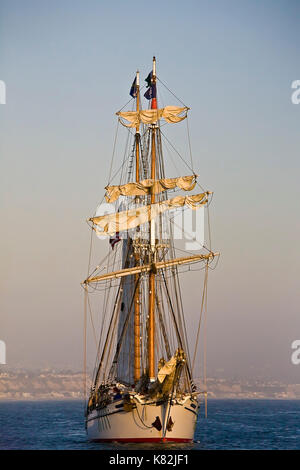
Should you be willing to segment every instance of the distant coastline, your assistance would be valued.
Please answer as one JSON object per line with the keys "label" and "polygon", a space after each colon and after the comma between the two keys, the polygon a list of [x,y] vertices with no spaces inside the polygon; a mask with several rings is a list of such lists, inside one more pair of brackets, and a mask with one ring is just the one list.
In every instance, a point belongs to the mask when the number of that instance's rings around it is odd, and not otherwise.
{"label": "distant coastline", "polygon": [[[83,374],[80,372],[48,370],[49,369],[35,372],[29,371],[6,371],[2,370],[0,373],[0,401],[39,401],[72,400],[83,400]],[[296,400],[300,399],[300,384],[284,384],[278,381],[258,379],[259,380],[245,380],[212,378],[208,378],[207,382],[208,398],[219,399],[279,399]],[[199,390],[204,390],[204,387],[200,380],[195,380]]]}

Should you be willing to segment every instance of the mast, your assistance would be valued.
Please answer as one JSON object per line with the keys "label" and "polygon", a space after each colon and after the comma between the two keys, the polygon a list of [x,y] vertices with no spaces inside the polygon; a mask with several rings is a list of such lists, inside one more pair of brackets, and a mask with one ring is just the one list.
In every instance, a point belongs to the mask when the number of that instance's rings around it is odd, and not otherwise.
{"label": "mast", "polygon": [[[136,142],[136,182],[139,182],[140,178],[139,165],[139,149],[140,137],[140,133],[139,128],[140,124],[139,121],[136,130],[135,140]],[[137,71],[136,74],[136,111],[139,112],[140,110],[140,98],[139,91],[140,87],[139,82],[139,71]]]}
{"label": "mast", "polygon": [[[135,274],[135,284],[137,287],[134,296],[134,379],[135,383],[140,379],[141,371],[141,350],[140,337],[141,339],[140,330],[140,299],[139,278],[139,274]],[[136,128],[135,142],[136,144],[136,182],[139,182],[140,178],[139,164],[140,142],[139,122]],[[136,111],[139,112],[140,105],[139,86],[139,70],[136,73]],[[135,256],[135,264],[137,267],[139,259],[137,253]]]}
{"label": "mast", "polygon": [[[155,304],[155,275],[154,270],[151,270],[149,277],[149,301],[148,346],[148,354],[149,378],[151,382],[155,381]],[[153,124],[151,131],[151,179],[156,179],[156,124]],[[150,223],[150,246],[151,244],[150,257],[151,263],[155,263],[156,259],[155,232],[155,221],[153,218]],[[156,61],[154,56],[153,58],[152,85],[154,90],[156,91]],[[151,109],[157,109],[156,92],[155,95],[152,99],[151,104]],[[155,204],[155,193],[153,191],[151,197],[151,204]]]}

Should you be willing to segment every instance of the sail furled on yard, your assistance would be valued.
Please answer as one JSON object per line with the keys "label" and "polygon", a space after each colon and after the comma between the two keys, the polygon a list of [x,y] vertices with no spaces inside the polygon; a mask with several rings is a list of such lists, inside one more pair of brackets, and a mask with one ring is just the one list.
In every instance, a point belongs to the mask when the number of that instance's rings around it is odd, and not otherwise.
{"label": "sail furled on yard", "polygon": [[188,107],[168,106],[160,109],[154,109],[135,111],[120,112],[116,113],[119,117],[120,122],[126,127],[138,127],[140,123],[149,124],[153,124],[159,120],[164,119],[168,123],[175,123],[179,122],[183,120],[187,117]]}
{"label": "sail furled on yard", "polygon": [[158,180],[148,179],[137,182],[131,182],[126,184],[113,186],[108,186],[104,189],[107,191],[105,197],[107,202],[110,203],[115,202],[119,196],[145,196],[151,194],[156,194],[168,190],[178,188],[187,191],[193,190],[196,184],[197,175],[191,175],[187,176],[173,178],[166,178]]}
{"label": "sail furled on yard", "polygon": [[177,362],[176,355],[172,356],[170,360],[163,365],[159,370],[157,376],[159,383],[162,383],[166,377],[173,373],[175,370]]}
{"label": "sail furled on yard", "polygon": [[[118,232],[131,229],[139,226],[156,218],[158,215],[170,210],[186,206],[194,210],[202,206],[208,202],[208,196],[209,192],[206,192],[190,196],[178,196],[171,199],[144,206],[140,206],[133,209],[105,215],[101,216],[97,216],[89,219],[95,225],[94,229],[101,235],[108,235],[110,236]],[[99,228],[103,230],[98,230]]]}

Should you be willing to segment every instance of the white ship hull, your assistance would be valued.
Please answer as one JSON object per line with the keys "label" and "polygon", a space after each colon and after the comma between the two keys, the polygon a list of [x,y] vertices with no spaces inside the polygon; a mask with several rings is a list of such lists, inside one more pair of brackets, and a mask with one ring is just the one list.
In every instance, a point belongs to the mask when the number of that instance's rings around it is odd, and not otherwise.
{"label": "white ship hull", "polygon": [[[115,441],[122,442],[164,442],[168,441],[179,442],[189,442],[193,441],[197,418],[198,404],[196,400],[190,397],[186,397],[183,401],[173,400],[170,406],[170,401],[162,404],[155,402],[143,403],[134,398],[134,408],[130,411],[125,411],[123,405],[123,401],[119,400],[110,404],[104,408],[94,410],[87,415],[87,429],[88,439],[92,441],[107,442]],[[156,427],[152,424],[156,423]]]}

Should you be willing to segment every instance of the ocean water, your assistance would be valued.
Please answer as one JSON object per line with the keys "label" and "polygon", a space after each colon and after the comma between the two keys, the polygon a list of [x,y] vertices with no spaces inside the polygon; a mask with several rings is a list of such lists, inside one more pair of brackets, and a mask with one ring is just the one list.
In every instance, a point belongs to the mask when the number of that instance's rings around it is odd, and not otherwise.
{"label": "ocean water", "polygon": [[130,449],[255,449],[300,449],[300,400],[208,400],[208,419],[203,418],[203,407],[199,415],[193,444],[107,444],[89,443],[86,438],[83,415],[83,405],[81,401],[0,402],[0,449],[115,449],[125,450]]}

